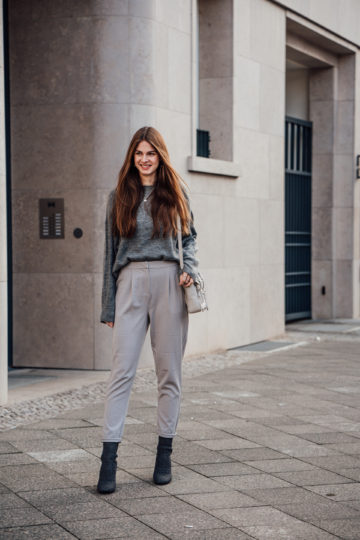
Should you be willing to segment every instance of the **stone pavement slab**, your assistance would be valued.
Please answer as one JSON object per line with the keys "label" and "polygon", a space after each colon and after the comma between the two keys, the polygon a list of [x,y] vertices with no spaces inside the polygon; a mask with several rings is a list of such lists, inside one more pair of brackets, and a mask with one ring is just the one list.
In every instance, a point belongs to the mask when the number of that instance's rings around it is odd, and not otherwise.
{"label": "stone pavement slab", "polygon": [[321,528],[328,531],[337,537],[346,540],[359,540],[360,521],[359,517],[354,519],[342,520],[343,519],[334,520],[320,521],[318,524]]}
{"label": "stone pavement slab", "polygon": [[[137,538],[151,538],[150,533],[153,531],[136,519],[128,516],[126,517],[80,520],[64,522],[63,527],[81,540],[93,540],[103,538],[121,538],[131,536]],[[152,537],[154,538],[158,538],[158,534]]]}
{"label": "stone pavement slab", "polygon": [[166,486],[156,486],[151,482],[157,442],[156,423],[156,385],[148,373],[141,377],[141,387],[134,387],[122,444],[119,449],[116,493],[104,496],[97,494],[96,487],[100,462],[103,403],[86,403],[84,408],[72,408],[63,401],[56,401],[56,416],[0,432],[0,538],[19,540],[24,538],[49,540],[130,538],[135,539],[199,539],[203,540],[240,539],[289,539],[316,540],[360,538],[360,391],[360,338],[342,336],[340,341],[334,338],[269,353],[245,353],[253,356],[244,362],[239,351],[216,355],[197,372],[193,365],[191,378],[184,377],[184,400],[173,451],[173,481]]}
{"label": "stone pavement slab", "polygon": [[76,539],[77,537],[69,533],[65,529],[58,525],[51,524],[51,525],[24,527],[14,527],[6,529],[1,529],[1,539],[4,540],[64,540]]}
{"label": "stone pavement slab", "polygon": [[334,501],[360,501],[360,483],[347,483],[349,484],[322,485],[313,485],[307,488],[314,492],[329,498]]}
{"label": "stone pavement slab", "polygon": [[174,531],[185,530],[188,528],[204,530],[208,529],[212,530],[217,528],[221,529],[227,526],[226,525],[223,520],[219,520],[208,513],[194,508],[186,511],[177,511],[176,513],[166,514],[143,514],[138,516],[138,519],[155,530],[166,535]]}
{"label": "stone pavement slab", "polygon": [[265,526],[254,526],[244,527],[243,530],[247,531],[249,535],[253,538],[260,540],[268,539],[269,540],[278,540],[283,539],[290,540],[334,540],[340,537],[335,536],[306,523],[298,522],[290,525],[273,526],[269,525]]}
{"label": "stone pavement slab", "polygon": [[44,523],[47,523],[51,521],[47,516],[40,512],[30,506],[25,507],[5,508],[1,508],[1,527],[5,528],[13,526],[36,525]]}
{"label": "stone pavement slab", "polygon": [[218,528],[214,530],[201,530],[199,531],[191,529],[186,529],[185,531],[177,532],[170,532],[167,537],[173,540],[181,540],[185,539],[200,540],[248,540],[254,537],[249,536],[237,528],[227,527],[229,528],[223,529]]}

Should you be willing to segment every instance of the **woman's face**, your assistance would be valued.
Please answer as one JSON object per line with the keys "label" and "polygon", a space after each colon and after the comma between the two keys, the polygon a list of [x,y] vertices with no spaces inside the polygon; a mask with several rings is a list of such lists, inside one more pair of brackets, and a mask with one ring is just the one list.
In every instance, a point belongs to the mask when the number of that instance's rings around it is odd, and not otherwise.
{"label": "woman's face", "polygon": [[155,174],[157,169],[159,165],[159,156],[157,152],[153,146],[146,141],[141,141],[138,145],[135,151],[134,156],[134,166],[138,169],[140,176],[142,180],[150,180],[153,176],[153,180],[155,180]]}

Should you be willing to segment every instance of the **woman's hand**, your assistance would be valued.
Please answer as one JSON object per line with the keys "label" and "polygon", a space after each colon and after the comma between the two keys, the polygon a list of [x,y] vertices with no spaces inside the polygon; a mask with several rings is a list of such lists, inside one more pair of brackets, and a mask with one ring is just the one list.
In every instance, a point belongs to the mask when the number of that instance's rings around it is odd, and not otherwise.
{"label": "woman's hand", "polygon": [[192,277],[186,272],[183,272],[180,276],[179,285],[183,285],[185,287],[189,287],[194,282]]}
{"label": "woman's hand", "polygon": [[106,322],[106,326],[107,325],[111,328],[113,328],[114,324],[113,322]]}

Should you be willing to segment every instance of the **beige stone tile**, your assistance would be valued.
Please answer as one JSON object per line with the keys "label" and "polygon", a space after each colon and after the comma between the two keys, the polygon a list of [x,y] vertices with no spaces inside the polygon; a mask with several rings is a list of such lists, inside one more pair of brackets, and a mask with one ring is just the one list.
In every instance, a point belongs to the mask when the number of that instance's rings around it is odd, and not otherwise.
{"label": "beige stone tile", "polygon": [[354,100],[355,96],[355,55],[344,55],[339,57],[338,64],[338,96],[337,96],[339,100]]}
{"label": "beige stone tile", "polygon": [[286,115],[307,120],[309,116],[309,69],[286,70]]}
{"label": "beige stone tile", "polygon": [[259,204],[260,234],[259,240],[260,246],[260,264],[269,264],[284,265],[284,209],[282,201],[262,200]]}
{"label": "beige stone tile", "polygon": [[269,197],[272,199],[283,200],[284,196],[284,136],[269,136],[268,142],[269,162]]}
{"label": "beige stone tile", "polygon": [[93,88],[91,90],[91,100],[103,103],[129,103],[130,81],[131,82],[130,71],[133,67],[129,62],[128,55],[130,36],[130,29],[128,17],[115,16],[113,17],[98,17],[94,18],[94,24],[93,33],[90,38],[93,42],[94,51],[91,63],[88,59],[89,53],[85,53],[85,57],[89,66],[92,71]]}
{"label": "beige stone tile", "polygon": [[[94,139],[93,110],[91,105],[73,105],[34,106],[28,105],[15,106],[11,107],[12,169],[12,189],[44,189],[51,195],[56,191],[75,188],[80,189],[88,188],[93,184],[94,174],[94,156],[96,143]],[[69,134],[71,134],[71,144],[69,144]]]}
{"label": "beige stone tile", "polygon": [[140,17],[152,19],[156,19],[156,0],[133,0],[128,3],[128,11],[129,15],[136,17]]}
{"label": "beige stone tile", "polygon": [[312,161],[312,203],[313,207],[331,207],[333,203],[333,154],[314,154]]}
{"label": "beige stone tile", "polygon": [[316,21],[321,21],[322,25],[329,28],[334,29],[338,29],[338,25],[337,21],[340,14],[340,3],[336,0],[321,0],[316,2],[310,2],[309,11],[310,18]]}
{"label": "beige stone tile", "polygon": [[157,27],[156,23],[150,19],[144,18],[134,17],[129,20],[129,52],[128,63],[132,66],[130,84],[130,103],[146,105],[156,105],[156,101],[157,79],[155,69],[155,61],[153,48],[149,46],[155,38]]}
{"label": "beige stone tile", "polygon": [[222,78],[209,78],[200,80],[199,89],[200,96],[199,105],[200,110],[199,119],[200,129],[209,130],[211,139],[210,144],[211,158],[226,160],[232,160],[233,152],[232,143],[233,121],[232,105],[233,95],[233,81],[232,77],[226,77]]}
{"label": "beige stone tile", "polygon": [[[54,188],[51,192],[43,190],[15,190],[12,194],[13,240],[13,270],[17,273],[37,272],[41,273],[52,272],[82,272],[87,273],[92,271],[94,258],[92,242],[93,238],[93,194],[91,190],[83,189],[76,189],[64,191],[59,191]],[[39,199],[49,196],[64,198],[65,239],[40,239],[39,226]],[[76,238],[73,234],[74,228],[81,228],[84,235],[80,238]]]}
{"label": "beige stone tile", "polygon": [[294,9],[296,11],[305,15],[308,15],[309,11],[309,8],[311,0],[286,0],[282,2],[279,3],[286,4],[290,9]]}
{"label": "beige stone tile", "polygon": [[334,98],[334,82],[335,74],[333,68],[324,68],[320,69],[314,69],[310,70],[309,75],[309,93],[311,102],[316,101],[332,101]]}
{"label": "beige stone tile", "polygon": [[332,213],[331,208],[313,208],[312,223],[312,257],[315,259],[332,259],[332,246],[331,242],[332,232]]}
{"label": "beige stone tile", "polygon": [[349,153],[352,151],[354,143],[354,118],[355,110],[353,101],[337,101],[336,116],[334,150],[337,153]]}
{"label": "beige stone tile", "polygon": [[99,15],[112,15],[119,16],[128,14],[128,0],[108,0],[104,2],[103,0],[95,0],[91,3],[85,2],[74,2],[71,0],[65,0],[60,3],[54,2],[51,0],[43,0],[35,5],[25,2],[17,3],[15,8],[10,15],[13,20],[22,19],[28,20],[32,16],[41,17],[45,16],[58,17],[89,17]]}
{"label": "beige stone tile", "polygon": [[[190,114],[191,108],[191,40],[189,35],[177,30],[173,29],[168,32],[167,41],[159,44],[162,48],[162,57],[159,53],[158,65],[163,64],[167,69],[164,80],[157,80],[159,87],[164,86],[168,89],[168,105],[171,111],[175,111]],[[159,106],[163,107],[167,105],[167,101],[158,99]]]}
{"label": "beige stone tile", "polygon": [[129,132],[130,114],[128,105],[107,103],[109,104],[99,104],[93,107],[92,112],[94,128],[94,147],[92,157],[92,175],[94,179],[93,185],[109,191],[117,185],[118,174],[126,154],[126,151],[132,135]]}
{"label": "beige stone tile", "polygon": [[333,150],[334,119],[333,117],[334,113],[334,106],[333,101],[310,101],[310,118],[313,123],[313,154],[332,154]]}
{"label": "beige stone tile", "polygon": [[94,271],[103,274],[103,259],[105,247],[105,229],[106,207],[109,194],[112,189],[116,187],[116,181],[110,189],[100,189],[94,190],[94,231],[92,240],[94,257]]}
{"label": "beige stone tile", "polygon": [[[200,262],[200,268],[224,268],[224,255],[225,249],[224,240],[224,230],[225,212],[221,196],[202,194],[192,194],[191,199],[194,216],[194,222],[198,236],[198,244],[199,248],[198,255]],[[214,223],[214,216],[216,216],[216,226]]]}
{"label": "beige stone tile", "polygon": [[353,41],[358,41],[358,30],[360,22],[360,14],[358,10],[358,3],[354,0],[350,0],[350,1],[342,4],[338,14],[337,20],[337,24],[339,29],[339,34],[346,36]]}
{"label": "beige stone tile", "polygon": [[242,175],[236,183],[237,192],[237,196],[245,198],[249,197],[261,199],[267,199],[269,195],[269,135],[242,128],[237,128],[240,159],[242,167]]}
{"label": "beige stone tile", "polygon": [[224,263],[225,267],[252,265],[258,264],[260,260],[260,232],[259,228],[260,216],[260,211],[258,201],[253,199],[223,197],[224,209]]}
{"label": "beige stone tile", "polygon": [[25,274],[14,273],[14,366],[21,366],[93,369],[93,280],[91,275],[82,273],[55,274],[43,274],[39,273]]}
{"label": "beige stone tile", "polygon": [[238,346],[249,342],[249,319],[248,314],[250,309],[249,286],[250,277],[248,268],[234,268],[216,269],[207,271],[207,275],[209,303],[210,308],[208,314],[208,350],[215,350],[219,348],[229,348]]}
{"label": "beige stone tile", "polygon": [[[269,264],[251,268],[250,277],[250,307],[249,311],[250,327],[250,343],[260,341],[271,337],[283,333],[284,329],[284,269],[283,265],[277,264],[272,264],[269,260]],[[268,316],[271,312],[271,317]]]}
{"label": "beige stone tile", "polygon": [[260,128],[262,132],[277,135],[284,135],[285,100],[285,95],[284,72],[265,65],[261,65],[260,78]]}
{"label": "beige stone tile", "polygon": [[235,125],[238,126],[253,129],[259,129],[260,104],[260,65],[259,63],[241,56],[235,58],[237,77],[235,81],[236,88],[234,96],[234,100],[236,103],[236,108]]}
{"label": "beige stone tile", "polygon": [[354,218],[353,222],[354,236],[354,249],[353,253],[354,263],[357,264],[360,256],[360,237],[359,239],[360,233],[360,210],[358,207],[354,207],[356,208],[353,208],[353,214]]}
{"label": "beige stone tile", "polygon": [[233,72],[233,56],[232,35],[233,29],[232,2],[228,0],[222,0],[221,5],[217,2],[199,3],[199,73],[200,79],[231,77]]}
{"label": "beige stone tile", "polygon": [[160,131],[164,138],[168,149],[172,164],[178,172],[186,181],[189,185],[190,189],[190,199],[191,197],[191,185],[189,181],[190,176],[187,169],[186,156],[191,155],[191,141],[189,135],[189,118],[188,114],[182,113],[175,110],[164,108],[156,108],[156,118],[155,127]]}
{"label": "beige stone tile", "polygon": [[336,258],[341,259],[351,260],[353,256],[353,209],[350,207],[346,208],[333,208],[334,224],[335,246],[335,254]]}
{"label": "beige stone tile", "polygon": [[135,105],[129,105],[129,132],[128,139],[126,147],[127,147],[133,134],[134,134],[137,129],[146,125],[151,125],[155,127],[157,126],[157,110],[155,106],[151,105],[133,104]]}
{"label": "beige stone tile", "polygon": [[[129,86],[129,66],[127,54],[128,46],[128,21],[126,17],[116,16],[112,17],[66,16],[62,13],[57,14],[61,16],[50,17],[46,13],[46,25],[43,18],[32,18],[32,24],[13,25],[12,30],[13,55],[11,82],[12,104],[59,104],[101,102],[128,102]],[[21,55],[15,55],[21,47]]]}
{"label": "beige stone tile", "polygon": [[333,154],[334,166],[334,186],[333,190],[334,194],[334,205],[337,207],[350,207],[354,205],[356,198],[354,195],[354,162],[352,154]]}
{"label": "beige stone tile", "polygon": [[162,23],[166,24],[170,28],[174,28],[189,34],[191,31],[191,0],[186,0],[179,2],[176,0],[157,0],[157,20]]}
{"label": "beige stone tile", "polygon": [[[156,75],[155,83],[156,87],[155,92],[155,104],[159,107],[169,107],[170,86],[173,76],[171,58],[169,51],[170,44],[170,40],[176,30],[171,30],[169,33],[167,26],[158,24],[154,35],[154,40],[152,45],[153,49],[153,56],[154,68]],[[178,54],[185,56],[180,43],[176,50]],[[183,73],[175,74],[175,79],[180,76],[183,77],[187,73],[185,64]],[[173,59],[175,65],[177,63],[175,59]],[[181,38],[185,35],[181,33]]]}
{"label": "beige stone tile", "polygon": [[94,298],[94,363],[95,369],[110,369],[112,360],[112,335],[113,329],[104,324],[100,323],[101,307],[101,297],[103,277],[102,273],[97,273],[93,275],[94,288],[93,292]]}
{"label": "beige stone tile", "polygon": [[234,49],[238,55],[249,57],[251,56],[251,23],[250,25],[251,17],[251,0],[239,0],[233,4],[234,14]]}
{"label": "beige stone tile", "polygon": [[[312,286],[311,284],[312,291],[312,315],[314,319],[323,318],[328,318],[333,316],[332,311],[332,262],[329,260],[322,260],[312,259]],[[326,295],[321,295],[321,289],[324,285],[326,288]]]}
{"label": "beige stone tile", "polygon": [[[286,23],[285,11],[272,3],[265,3],[260,0],[251,0],[250,4],[251,14],[250,28],[251,36],[251,55],[254,60],[278,70],[285,71],[285,21]],[[270,99],[268,103],[273,103]]]}
{"label": "beige stone tile", "polygon": [[27,104],[74,103],[91,100],[91,95],[94,90],[94,82],[89,56],[93,56],[96,40],[93,40],[94,32],[94,20],[87,17],[72,17],[54,18],[47,16],[45,25],[44,18],[38,18],[32,14],[30,18],[32,24],[10,24],[11,46],[11,74],[10,85],[13,105]]}
{"label": "beige stone tile", "polygon": [[334,315],[336,317],[353,317],[353,295],[352,291],[353,287],[353,265],[351,260],[336,260],[335,269],[335,301],[336,311]]}
{"label": "beige stone tile", "polygon": [[[204,350],[209,350],[209,319],[210,311],[190,315],[188,333],[188,339],[185,352],[185,357],[197,354],[201,354]],[[211,273],[206,269],[201,273],[203,274],[207,290],[207,295],[208,303],[211,302],[209,306],[213,305],[213,296],[209,288],[212,286]],[[221,273],[217,270],[218,275]]]}

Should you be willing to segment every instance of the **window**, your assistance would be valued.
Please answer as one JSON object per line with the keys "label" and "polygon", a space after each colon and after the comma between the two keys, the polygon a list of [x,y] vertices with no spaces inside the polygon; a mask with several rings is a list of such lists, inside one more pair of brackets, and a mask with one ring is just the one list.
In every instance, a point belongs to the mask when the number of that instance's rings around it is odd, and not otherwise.
{"label": "window", "polygon": [[198,0],[197,6],[198,24],[196,60],[197,60],[197,89],[198,97],[197,102],[196,155],[216,159],[229,161],[233,160],[233,0]]}

